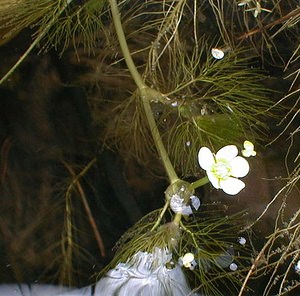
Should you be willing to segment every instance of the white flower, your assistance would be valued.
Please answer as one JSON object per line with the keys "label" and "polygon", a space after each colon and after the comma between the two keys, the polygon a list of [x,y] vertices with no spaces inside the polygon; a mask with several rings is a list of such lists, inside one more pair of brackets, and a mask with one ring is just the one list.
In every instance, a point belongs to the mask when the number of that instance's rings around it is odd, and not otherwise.
{"label": "white flower", "polygon": [[229,270],[236,271],[238,267],[236,263],[232,262],[234,263],[231,263],[229,267],[231,269]]}
{"label": "white flower", "polygon": [[239,244],[244,245],[245,245],[247,241],[246,240],[244,237],[239,237],[238,240]]}
{"label": "white flower", "polygon": [[254,144],[251,142],[247,140],[245,142],[244,140],[243,147],[244,145],[244,150],[242,150],[242,155],[245,157],[256,156],[256,151],[254,149]]}
{"label": "white flower", "polygon": [[216,48],[212,48],[211,53],[214,58],[219,60],[222,59],[223,59],[223,58],[225,54],[225,53],[222,49]]}
{"label": "white flower", "polygon": [[297,264],[295,266],[295,270],[298,274],[300,271],[300,260],[298,260]]}
{"label": "white flower", "polygon": [[211,49],[211,53],[214,58],[219,60],[223,59],[223,58],[227,52],[231,51],[231,50],[230,46],[225,46],[221,48],[213,48]]}
{"label": "white flower", "polygon": [[184,256],[179,258],[179,265],[181,265],[185,266],[185,267],[190,269],[193,270],[197,264],[194,257],[194,254],[190,253],[186,253]]}
{"label": "white flower", "polygon": [[246,159],[237,155],[239,151],[235,145],[229,145],[220,149],[215,155],[211,152],[209,148],[203,147],[199,150],[198,157],[199,164],[202,169],[206,170],[207,175],[209,179],[213,186],[217,189],[222,189],[226,193],[230,195],[234,195],[240,192],[245,186],[244,182],[238,179],[238,177],[243,177],[247,175],[249,171],[249,165]]}

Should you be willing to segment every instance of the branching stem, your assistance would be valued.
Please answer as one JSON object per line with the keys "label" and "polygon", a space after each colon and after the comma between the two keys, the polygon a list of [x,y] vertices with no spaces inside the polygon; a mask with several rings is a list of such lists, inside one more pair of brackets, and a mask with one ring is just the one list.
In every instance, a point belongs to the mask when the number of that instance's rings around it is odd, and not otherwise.
{"label": "branching stem", "polygon": [[153,231],[159,226],[162,219],[169,206],[169,201],[166,201],[164,206],[160,213],[159,217],[158,217],[156,222],[151,229],[151,231]]}

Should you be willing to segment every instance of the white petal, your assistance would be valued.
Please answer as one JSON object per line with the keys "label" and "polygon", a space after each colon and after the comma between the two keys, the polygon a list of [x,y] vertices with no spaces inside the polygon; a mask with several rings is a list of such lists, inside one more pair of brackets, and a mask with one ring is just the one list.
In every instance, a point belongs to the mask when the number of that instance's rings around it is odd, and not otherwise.
{"label": "white petal", "polygon": [[234,263],[231,263],[229,267],[231,269],[229,270],[236,271],[238,267],[236,263],[232,262]]}
{"label": "white petal", "polygon": [[212,153],[209,148],[205,147],[202,147],[199,151],[198,156],[198,160],[199,164],[202,169],[206,170],[210,169],[210,168],[215,162],[214,157]]}
{"label": "white petal", "polygon": [[212,56],[216,59],[223,59],[223,58],[225,54],[223,50],[221,49],[216,48],[212,48],[211,52]]}
{"label": "white petal", "polygon": [[184,205],[183,207],[182,205],[182,209],[177,213],[182,213],[180,214],[188,216],[191,215],[193,212],[191,206]]}
{"label": "white petal", "polygon": [[244,182],[240,180],[235,178],[230,177],[224,181],[222,180],[220,181],[220,185],[223,191],[228,194],[231,195],[235,195],[241,191],[245,186],[245,184]]}
{"label": "white petal", "polygon": [[175,194],[171,197],[170,204],[170,208],[176,213],[181,213],[184,206],[185,206],[184,201],[185,200],[178,195],[179,194]]}
{"label": "white petal", "polygon": [[227,145],[219,150],[216,154],[216,159],[225,159],[229,161],[230,161],[235,158],[238,154],[238,150],[236,146],[234,145]]}
{"label": "white petal", "polygon": [[247,140],[245,141],[244,141],[243,145],[245,149],[243,150],[242,151],[242,155],[245,157],[256,156],[256,151],[254,149],[254,144],[251,142]]}
{"label": "white petal", "polygon": [[[197,262],[194,260],[193,260],[190,265],[191,265],[190,268],[190,270],[194,270],[197,265]],[[198,294],[197,293],[197,295],[198,295]]]}
{"label": "white petal", "polygon": [[184,199],[179,196],[178,194],[174,194],[171,198],[170,204],[170,208],[176,213],[180,213],[183,215],[189,215],[193,213],[192,210],[191,206],[187,205],[184,203]]}
{"label": "white petal", "polygon": [[249,171],[249,165],[247,161],[247,160],[240,156],[235,157],[230,163],[231,167],[232,165],[231,176],[236,177],[243,177],[247,175]]}
{"label": "white petal", "polygon": [[219,179],[216,177],[215,176],[211,171],[207,171],[207,176],[211,183],[212,183],[213,187],[217,189],[221,188],[219,184]]}
{"label": "white petal", "polygon": [[246,150],[254,150],[254,144],[251,142],[247,140],[245,141],[244,141],[243,145]]}
{"label": "white petal", "polygon": [[296,273],[297,272],[299,272],[300,270],[300,259],[295,266]]}
{"label": "white petal", "polygon": [[198,209],[200,206],[200,201],[198,197],[193,195],[193,196],[190,197],[191,203],[194,209],[198,210]]}
{"label": "white petal", "polygon": [[187,267],[186,265],[191,263],[194,259],[194,254],[190,253],[186,253],[182,258],[183,265]]}
{"label": "white petal", "polygon": [[241,152],[244,157],[248,157],[255,156],[256,154],[255,152],[255,155],[253,155],[254,152],[250,150],[242,150]]}
{"label": "white petal", "polygon": [[238,241],[241,245],[245,245],[247,241],[246,240],[244,237],[239,237]]}

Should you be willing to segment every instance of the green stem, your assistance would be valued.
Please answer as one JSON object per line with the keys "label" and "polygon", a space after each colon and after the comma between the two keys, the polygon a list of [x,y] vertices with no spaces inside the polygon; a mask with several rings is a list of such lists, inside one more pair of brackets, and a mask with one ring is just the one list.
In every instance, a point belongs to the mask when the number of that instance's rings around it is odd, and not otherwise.
{"label": "green stem", "polygon": [[199,249],[199,247],[197,241],[196,241],[194,233],[185,227],[185,226],[182,222],[181,220],[180,223],[180,227],[191,236],[192,239],[195,247],[198,249]]}
{"label": "green stem", "polygon": [[160,213],[159,217],[158,217],[156,222],[152,228],[151,227],[151,231],[153,231],[159,226],[162,219],[169,206],[169,202],[171,201],[167,200],[169,201],[166,201],[164,206],[161,212]]}
{"label": "green stem", "polygon": [[174,183],[179,180],[179,179],[170,160],[167,152],[163,143],[159,132],[156,124],[150,104],[149,99],[148,101],[147,95],[143,95],[145,96],[142,96],[142,100],[145,112],[151,132],[156,145],[156,147],[158,151],[171,184]]}
{"label": "green stem", "polygon": [[120,17],[116,0],[109,0],[110,5],[111,7],[111,11],[115,28],[120,46],[126,63],[132,77],[136,84],[140,91],[141,90],[147,87],[144,83],[142,78],[138,71],[137,70],[135,65],[130,54],[130,53],[125,36],[121,22]]}
{"label": "green stem", "polygon": [[121,22],[117,4],[116,0],[109,0],[110,5],[114,23],[116,31],[122,52],[128,68],[132,77],[134,80],[141,94],[143,104],[145,112],[151,133],[157,149],[163,163],[165,169],[171,184],[179,180],[179,179],[170,160],[167,152],[162,141],[159,131],[156,124],[150,104],[150,101],[154,100],[158,100],[162,95],[161,93],[148,87],[143,81],[142,77],[137,70],[135,65],[130,54]]}
{"label": "green stem", "polygon": [[195,189],[204,185],[210,182],[209,181],[209,180],[207,176],[205,177],[204,177],[192,183],[191,184],[192,188]]}
{"label": "green stem", "polygon": [[175,218],[174,216],[173,223],[175,223],[177,225],[181,224],[181,222],[182,214],[178,213],[176,213]]}

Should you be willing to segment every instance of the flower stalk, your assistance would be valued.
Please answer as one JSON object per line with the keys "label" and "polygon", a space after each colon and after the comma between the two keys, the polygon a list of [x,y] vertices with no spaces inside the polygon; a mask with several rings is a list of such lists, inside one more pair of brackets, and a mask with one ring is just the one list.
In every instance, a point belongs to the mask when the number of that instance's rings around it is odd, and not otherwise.
{"label": "flower stalk", "polygon": [[196,181],[191,183],[191,187],[194,189],[201,187],[210,182],[207,176],[204,177]]}

